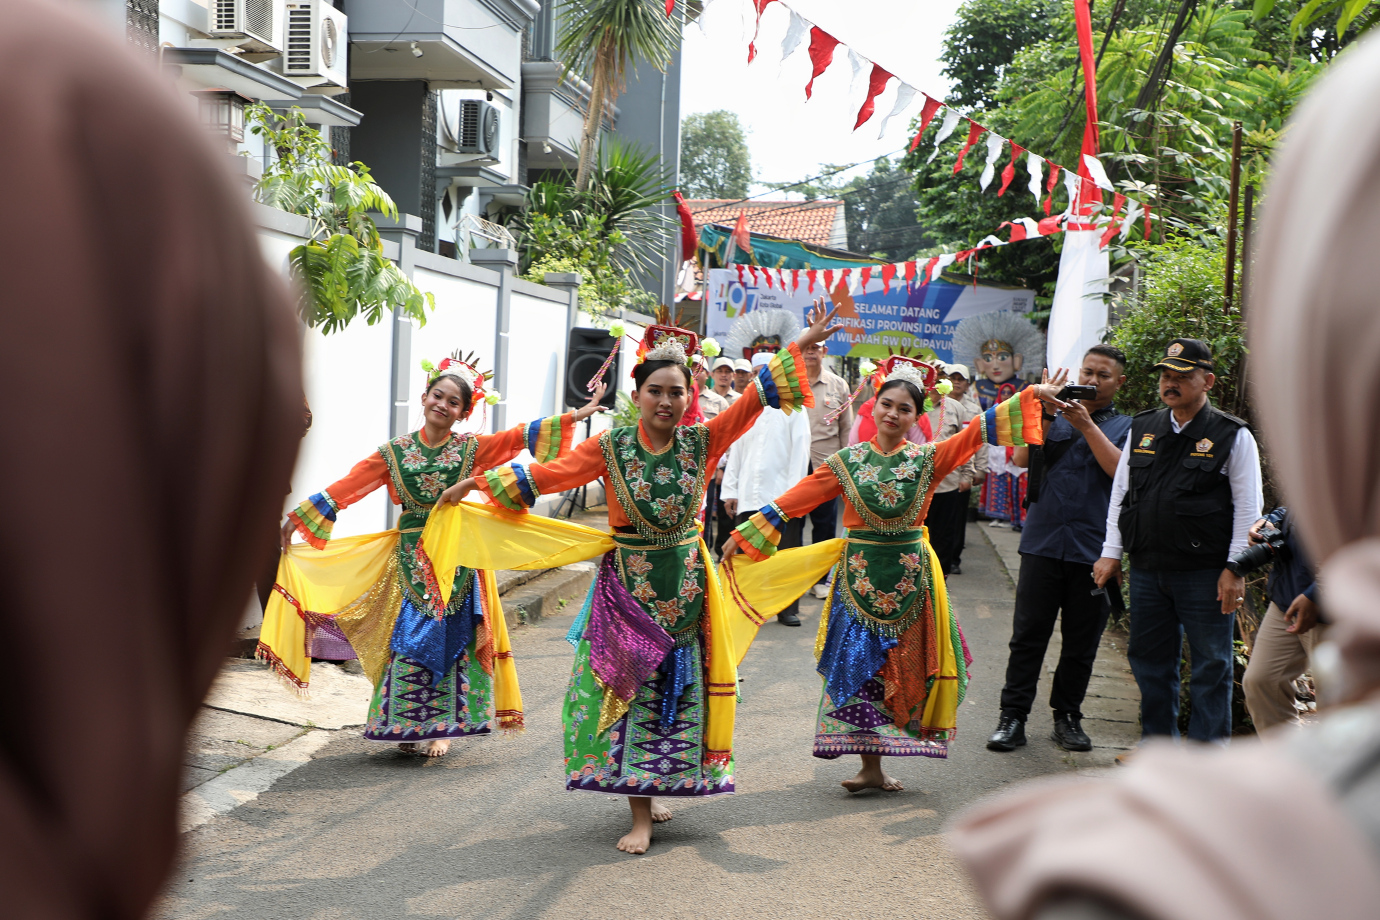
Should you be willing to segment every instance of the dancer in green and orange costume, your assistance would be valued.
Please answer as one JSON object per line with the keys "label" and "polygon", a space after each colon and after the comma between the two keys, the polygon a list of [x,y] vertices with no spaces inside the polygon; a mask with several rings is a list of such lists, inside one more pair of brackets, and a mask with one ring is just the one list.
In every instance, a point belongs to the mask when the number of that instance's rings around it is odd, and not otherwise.
{"label": "dancer in green and orange costume", "polygon": [[[843,784],[852,793],[868,787],[897,792],[903,786],[881,769],[882,756],[946,757],[967,683],[968,652],[948,601],[942,573],[922,527],[935,486],[985,445],[1010,446],[1042,443],[1042,402],[1063,406],[1055,397],[1067,374],[1027,389],[988,410],[951,438],[922,446],[906,440],[906,433],[948,387],[932,365],[897,355],[887,361],[874,407],[875,437],[836,452],[805,479],[739,526],[725,544],[725,591],[758,623],[800,595],[832,565],[833,580],[816,641],[817,669],[824,681],[818,712],[813,756],[831,760],[845,754],[861,754],[862,770]],[[845,501],[846,537],[829,548],[776,549],[786,522],[841,494]],[[732,556],[740,551],[755,561],[741,567]]]}
{"label": "dancer in green and orange costume", "polygon": [[654,823],[671,818],[664,799],[723,795],[734,792],[732,734],[735,711],[737,650],[697,521],[705,487],[721,456],[766,407],[795,412],[813,404],[799,348],[822,341],[837,330],[821,300],[812,312],[810,326],[757,373],[754,388],[708,423],[678,425],[696,395],[688,362],[699,344],[695,333],[669,326],[648,327],[633,374],[639,423],[605,432],[555,462],[500,467],[460,483],[442,498],[455,501],[475,487],[511,510],[527,509],[544,493],[569,489],[604,477],[609,484],[609,515],[614,548],[606,553],[587,602],[569,636],[578,651],[563,709],[566,789],[629,796],[633,829],[618,841],[619,850],[640,854],[649,847]]}
{"label": "dancer in green and orange costume", "polygon": [[[308,645],[319,631],[333,632],[341,642],[348,638],[375,685],[364,736],[369,740],[400,743],[403,749],[441,756],[454,738],[522,724],[521,700],[491,573],[458,570],[450,603],[442,605],[428,561],[418,550],[419,535],[440,494],[455,482],[511,460],[525,448],[540,460],[553,460],[569,449],[575,423],[597,412],[606,386],[598,383],[588,404],[575,412],[525,423],[492,435],[452,432],[452,426],[468,418],[479,401],[497,402],[497,393],[485,392],[485,375],[458,354],[433,367],[424,363],[429,379],[422,397],[424,427],[384,444],[341,479],[303,502],[281,526],[285,550],[295,531],[318,549],[326,548],[338,512],[385,485],[393,502],[402,505],[395,552],[384,574],[368,593],[339,616],[320,617],[288,598],[308,624]],[[281,656],[262,644],[259,652],[290,680],[303,684]]]}

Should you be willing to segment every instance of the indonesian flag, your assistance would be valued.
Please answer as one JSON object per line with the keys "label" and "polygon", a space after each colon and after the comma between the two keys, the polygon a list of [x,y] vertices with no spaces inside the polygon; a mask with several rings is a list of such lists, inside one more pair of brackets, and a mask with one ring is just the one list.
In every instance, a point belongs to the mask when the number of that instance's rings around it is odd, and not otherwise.
{"label": "indonesian flag", "polygon": [[676,189],[674,196],[677,212],[682,224],[682,261],[695,260],[698,247],[698,236],[694,224],[693,217],[681,192]]}
{"label": "indonesian flag", "polygon": [[751,255],[753,251],[747,217],[745,211],[740,213],[735,225],[732,236],[735,244],[737,248]]}

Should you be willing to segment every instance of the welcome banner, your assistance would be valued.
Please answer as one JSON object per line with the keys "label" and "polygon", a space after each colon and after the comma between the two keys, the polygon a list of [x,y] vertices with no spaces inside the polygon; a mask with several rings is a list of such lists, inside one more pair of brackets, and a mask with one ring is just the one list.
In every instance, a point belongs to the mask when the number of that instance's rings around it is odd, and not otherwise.
{"label": "welcome banner", "polygon": [[[956,284],[942,279],[909,288],[893,280],[888,293],[879,277],[872,277],[865,285],[855,280],[850,296],[839,305],[838,319],[846,328],[827,339],[829,354],[848,357],[886,357],[890,350],[907,349],[929,359],[953,362],[952,339],[955,325],[965,317],[996,311],[1028,312],[1034,308],[1034,291],[990,285]],[[790,310],[801,320],[814,299],[826,293],[821,283],[811,293],[804,282],[795,287],[753,282],[750,275],[740,282],[737,270],[713,269],[707,273],[705,292],[707,335],[722,342],[736,318],[758,309],[777,308]]]}

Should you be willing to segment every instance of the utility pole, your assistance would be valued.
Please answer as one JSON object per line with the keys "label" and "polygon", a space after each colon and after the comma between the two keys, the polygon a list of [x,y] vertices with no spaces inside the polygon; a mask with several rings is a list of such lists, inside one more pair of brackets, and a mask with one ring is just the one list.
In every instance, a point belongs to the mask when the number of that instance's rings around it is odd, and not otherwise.
{"label": "utility pole", "polygon": [[1242,123],[1238,121],[1233,124],[1227,240],[1224,297],[1224,312],[1229,313],[1232,305],[1234,290],[1236,253],[1237,210],[1240,187],[1240,164],[1242,140]]}
{"label": "utility pole", "polygon": [[1243,215],[1242,222],[1241,285],[1240,295],[1243,311],[1246,307],[1249,289],[1248,284],[1251,253],[1251,235],[1253,219],[1253,209],[1255,186],[1248,184],[1245,189]]}

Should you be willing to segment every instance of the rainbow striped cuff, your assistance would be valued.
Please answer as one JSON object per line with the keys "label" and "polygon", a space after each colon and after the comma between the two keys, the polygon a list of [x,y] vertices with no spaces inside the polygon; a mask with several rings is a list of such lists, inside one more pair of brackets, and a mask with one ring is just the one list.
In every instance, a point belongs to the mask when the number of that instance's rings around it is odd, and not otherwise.
{"label": "rainbow striped cuff", "polygon": [[514,463],[506,466],[499,467],[484,473],[485,490],[502,506],[512,511],[523,511],[535,504],[541,493],[522,465]]}
{"label": "rainbow striped cuff", "polygon": [[1014,447],[1043,444],[1040,401],[1032,388],[1026,388],[1003,402],[989,409],[979,417],[983,441],[991,445],[1003,447]]}
{"label": "rainbow striped cuff", "polygon": [[541,419],[528,423],[526,434],[526,447],[538,463],[545,463],[553,461],[570,448],[573,432],[572,414],[568,413],[564,415]]}
{"label": "rainbow striped cuff", "polygon": [[764,406],[780,409],[788,414],[798,409],[815,406],[813,394],[805,375],[803,358],[796,343],[791,343],[788,347],[779,351],[768,364],[758,368],[757,375],[758,394]]}
{"label": "rainbow striped cuff", "polygon": [[741,550],[752,558],[758,560],[774,555],[778,548],[789,516],[782,512],[775,503],[769,503],[733,531],[733,538]]}
{"label": "rainbow striped cuff", "polygon": [[330,538],[334,524],[337,518],[338,503],[324,490],[305,500],[292,512],[287,516],[295,522],[297,530],[309,544],[318,549],[323,549]]}

